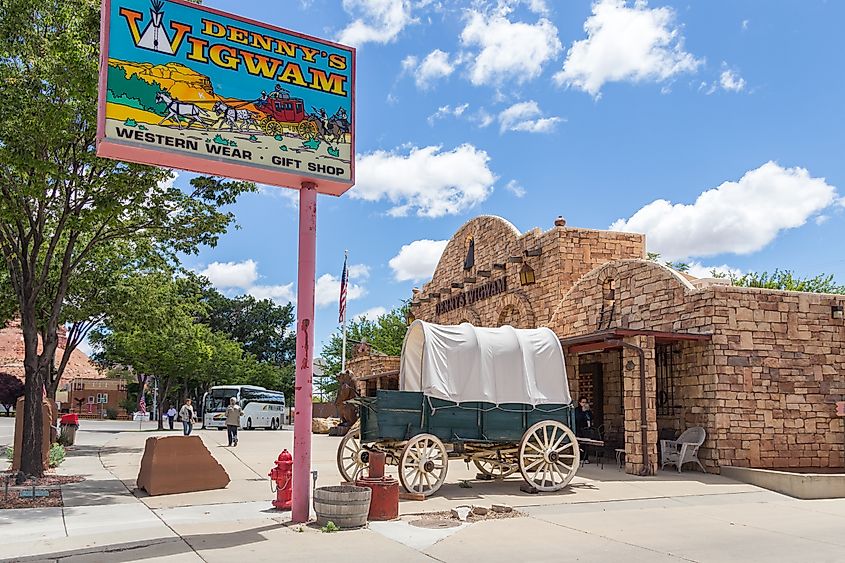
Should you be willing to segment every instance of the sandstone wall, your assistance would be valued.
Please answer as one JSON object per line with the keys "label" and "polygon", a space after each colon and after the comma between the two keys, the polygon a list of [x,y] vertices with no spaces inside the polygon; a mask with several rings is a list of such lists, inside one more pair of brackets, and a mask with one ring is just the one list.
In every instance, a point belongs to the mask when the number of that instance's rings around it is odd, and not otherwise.
{"label": "sandstone wall", "polygon": [[[507,324],[520,328],[530,328],[546,325],[565,292],[583,275],[607,261],[625,258],[641,258],[644,254],[644,239],[642,235],[556,226],[544,232],[536,228],[523,234],[501,217],[481,216],[468,222],[459,229],[447,245],[432,278],[412,300],[412,313],[415,318],[442,324],[472,323],[478,326],[499,326]],[[508,291],[438,314],[437,304],[490,282],[505,278]],[[520,272],[526,265],[534,272],[535,283],[523,285],[520,280]],[[463,268],[471,239],[474,246],[474,265],[468,269]]]}
{"label": "sandstone wall", "polygon": [[[548,325],[563,337],[587,334],[600,329],[618,328],[711,334],[709,342],[676,342],[679,352],[674,378],[675,402],[680,407],[657,421],[659,429],[677,432],[698,424],[709,432],[700,456],[707,469],[716,471],[720,465],[763,467],[843,467],[843,421],[834,416],[836,401],[845,397],[845,321],[834,316],[834,308],[845,306],[845,297],[711,285],[697,289],[681,275],[653,262],[632,260],[612,262],[588,274],[564,297]],[[626,421],[638,421],[639,414],[626,405]],[[634,395],[629,402],[634,405],[639,400]],[[646,373],[654,379],[653,368]]]}
{"label": "sandstone wall", "polygon": [[358,393],[363,396],[367,395],[368,384],[374,389],[387,388],[386,382],[379,378],[369,380],[361,380],[360,377],[372,376],[392,373],[399,371],[400,357],[396,356],[387,356],[368,353],[356,356],[347,362],[347,369],[351,372]]}

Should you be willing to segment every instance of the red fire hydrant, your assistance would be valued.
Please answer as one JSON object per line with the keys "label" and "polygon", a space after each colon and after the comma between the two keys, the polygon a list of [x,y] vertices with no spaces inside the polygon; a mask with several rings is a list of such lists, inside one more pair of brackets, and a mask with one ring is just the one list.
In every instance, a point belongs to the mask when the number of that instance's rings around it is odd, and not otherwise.
{"label": "red fire hydrant", "polygon": [[292,467],[293,463],[291,454],[285,449],[279,455],[274,468],[271,469],[268,475],[271,480],[271,492],[275,483],[276,498],[272,503],[276,509],[287,510],[291,510],[292,484]]}

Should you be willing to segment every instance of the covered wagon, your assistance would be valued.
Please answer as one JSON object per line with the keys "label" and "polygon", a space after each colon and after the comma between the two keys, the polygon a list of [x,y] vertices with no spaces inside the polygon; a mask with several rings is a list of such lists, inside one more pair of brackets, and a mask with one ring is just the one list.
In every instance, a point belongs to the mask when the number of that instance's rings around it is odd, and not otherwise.
{"label": "covered wagon", "polygon": [[406,491],[432,495],[446,480],[449,459],[459,459],[473,463],[485,475],[502,478],[519,470],[526,482],[541,491],[556,491],[566,486],[575,474],[581,458],[573,430],[574,414],[560,341],[549,328],[517,329],[512,327],[482,328],[465,323],[457,326],[436,325],[417,320],[411,324],[403,344],[398,391],[378,390],[376,396],[352,399],[360,407],[360,429],[349,432],[340,443],[337,456],[338,467],[345,480],[354,481],[367,466],[369,453],[375,451],[385,452],[388,464],[398,466],[399,480]]}

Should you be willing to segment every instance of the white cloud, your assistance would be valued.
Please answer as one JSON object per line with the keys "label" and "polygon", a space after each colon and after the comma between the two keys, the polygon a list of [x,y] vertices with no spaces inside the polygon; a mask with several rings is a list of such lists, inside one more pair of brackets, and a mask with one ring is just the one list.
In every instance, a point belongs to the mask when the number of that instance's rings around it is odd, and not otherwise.
{"label": "white cloud", "polygon": [[413,71],[419,64],[419,59],[414,55],[407,55],[401,62],[402,69],[403,73],[409,73]]}
{"label": "white cloud", "polygon": [[409,244],[402,246],[398,254],[389,260],[389,264],[397,281],[420,281],[431,277],[449,240],[433,240],[423,239],[414,241]]}
{"label": "white cloud", "polygon": [[475,85],[510,83],[520,84],[538,77],[546,63],[554,59],[562,50],[562,45],[557,35],[558,31],[554,24],[546,18],[541,18],[534,24],[510,21],[507,16],[508,10],[500,10],[486,13],[470,9],[467,22],[461,34],[462,44],[470,50],[469,79]]}
{"label": "white cloud", "polygon": [[750,21],[748,19],[744,19],[743,21],[742,19],[741,26],[742,30],[747,30],[749,26]]}
{"label": "white cloud", "polygon": [[349,279],[365,279],[369,278],[370,273],[370,269],[367,265],[363,264],[356,264],[348,266],[348,275]]}
{"label": "white cloud", "polygon": [[557,124],[563,120],[558,116],[542,118],[542,113],[538,105],[534,100],[514,104],[501,112],[498,117],[500,125],[500,132],[511,131],[520,131],[536,133],[547,133],[553,131]]}
{"label": "white cloud", "polygon": [[675,12],[669,7],[649,9],[645,0],[637,0],[630,8],[626,0],[599,0],[593,4],[592,13],[583,26],[588,38],[574,42],[568,53],[562,70],[553,77],[558,84],[577,88],[598,97],[604,84],[609,82],[624,81],[640,82],[645,81],[662,82],[682,72],[693,72],[702,62],[683,49],[683,37],[674,22]]}
{"label": "white cloud", "polygon": [[170,170],[172,175],[171,177],[159,183],[159,187],[165,189],[169,189],[173,188],[176,180],[178,179],[179,175],[178,171],[174,170]]}
{"label": "white cloud", "polygon": [[736,278],[740,277],[744,274],[740,269],[731,267],[725,264],[719,266],[705,265],[696,261],[688,263],[689,269],[686,273],[697,278],[712,278],[714,272],[720,275],[718,277]]}
{"label": "white cloud", "polygon": [[721,72],[719,82],[720,86],[725,90],[729,91],[738,92],[744,90],[746,83],[744,79],[736,72],[730,69],[726,69]]}
{"label": "white cloud", "polygon": [[[315,295],[315,305],[318,307],[325,307],[331,304],[338,304],[340,293],[340,281],[339,277],[329,274],[323,274],[316,280]],[[350,282],[347,287],[347,302],[360,298],[366,294],[366,290],[361,286]]]}
{"label": "white cloud", "polygon": [[403,72],[413,74],[415,82],[418,88],[425,90],[430,88],[436,80],[447,77],[452,74],[455,69],[455,65],[450,61],[448,53],[436,48],[426,56],[421,62],[414,56],[409,56],[402,60]]}
{"label": "white cloud", "polygon": [[511,180],[506,184],[505,188],[510,192],[517,198],[522,198],[526,193],[525,189],[517,180]]}
{"label": "white cloud", "polygon": [[393,216],[405,216],[412,212],[421,217],[435,218],[451,214],[458,214],[475,206],[487,199],[493,189],[496,177],[488,166],[490,158],[486,152],[469,144],[463,144],[450,151],[443,151],[441,146],[411,147],[407,154],[381,150],[358,156],[356,179],[356,185],[349,193],[351,198],[369,201],[389,200],[394,206],[387,212]]}
{"label": "white cloud", "polygon": [[234,288],[245,288],[250,286],[258,279],[257,264],[254,260],[249,259],[241,262],[214,262],[209,265],[199,273],[204,276],[216,287],[221,289]]}
{"label": "white cloud", "polygon": [[484,108],[480,108],[469,120],[476,122],[479,128],[484,128],[490,125],[495,121],[495,117],[487,112]]}
{"label": "white cloud", "polygon": [[269,299],[280,305],[294,302],[296,297],[293,283],[279,285],[258,285],[247,288],[246,293],[260,300],[265,299]]}
{"label": "white cloud", "polygon": [[394,41],[401,31],[408,25],[414,22],[411,13],[411,2],[407,0],[343,0],[343,8],[347,13],[358,17],[341,31],[338,37],[338,42],[355,46],[360,46],[368,42],[372,42],[384,44]]}
{"label": "white cloud", "polygon": [[435,113],[428,116],[427,120],[429,125],[433,125],[436,120],[448,117],[461,117],[469,106],[468,102],[463,104],[453,107],[449,105],[440,106]]}
{"label": "white cloud", "polygon": [[[249,259],[241,262],[212,263],[199,273],[208,278],[214,286],[221,290],[234,289],[240,290],[258,299],[270,299],[279,304],[285,304],[296,300],[296,289],[293,283],[273,285],[261,284],[254,284],[259,278],[257,263],[253,260]],[[316,305],[321,307],[333,302],[337,302],[339,298],[340,277],[329,274],[324,274],[316,281],[315,296]],[[353,264],[348,267],[349,280],[358,280],[359,284],[349,283],[347,298],[350,302],[366,294],[366,290],[360,283],[367,279],[371,273],[369,267],[363,264]]]}
{"label": "white cloud", "polygon": [[838,198],[836,188],[826,183],[823,178],[813,178],[805,168],[784,168],[771,161],[756,169],[747,172],[737,181],[726,181],[716,188],[705,191],[691,204],[674,204],[666,200],[657,200],[643,207],[628,219],[620,219],[611,225],[612,230],[640,232],[647,234],[649,247],[669,260],[693,256],[710,256],[725,253],[747,254],[760,250],[772,241],[781,231],[802,226],[806,221],[834,203]]}
{"label": "white cloud", "polygon": [[377,306],[369,309],[359,314],[355,315],[355,318],[364,318],[371,321],[375,321],[381,316],[387,314],[387,309],[381,306]]}

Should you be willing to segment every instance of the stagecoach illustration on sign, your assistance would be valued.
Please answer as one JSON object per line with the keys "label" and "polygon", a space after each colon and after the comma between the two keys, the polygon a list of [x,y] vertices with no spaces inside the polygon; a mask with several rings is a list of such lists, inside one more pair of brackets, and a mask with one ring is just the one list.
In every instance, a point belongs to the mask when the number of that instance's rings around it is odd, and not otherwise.
{"label": "stagecoach illustration on sign", "polygon": [[[171,64],[169,69],[147,68],[134,73],[123,81],[134,85],[119,92],[113,88],[109,90],[110,102],[148,110],[162,117],[153,124],[182,129],[201,128],[207,131],[254,132],[275,136],[290,133],[305,141],[318,140],[331,144],[348,142],[351,126],[346,110],[341,106],[330,117],[325,108],[311,107],[313,114],[306,111],[306,100],[291,96],[289,91],[279,85],[269,94],[263,92],[254,100],[237,100],[227,99],[194,87],[197,83],[189,80],[180,84],[180,78],[184,76],[190,77],[187,67]],[[193,91],[193,99],[184,99],[176,96],[168,89],[160,85],[160,90],[153,92],[155,105],[151,107],[138,107],[145,96],[145,88],[139,81],[144,82],[147,76],[144,70],[153,75],[161,74],[162,82],[174,82],[174,86]],[[111,59],[109,69],[123,69],[124,74],[135,64]],[[154,121],[142,118],[138,123]],[[204,85],[206,81],[198,80],[199,85]]]}

